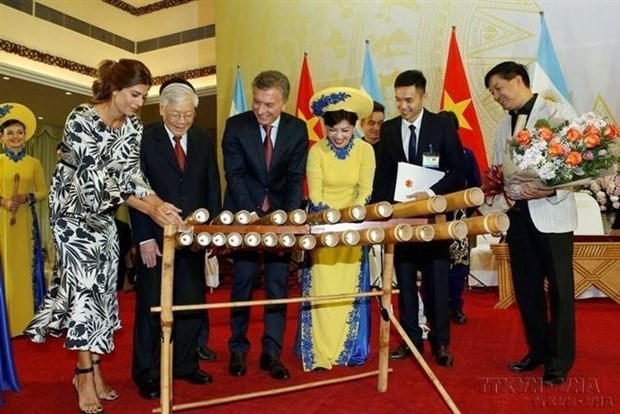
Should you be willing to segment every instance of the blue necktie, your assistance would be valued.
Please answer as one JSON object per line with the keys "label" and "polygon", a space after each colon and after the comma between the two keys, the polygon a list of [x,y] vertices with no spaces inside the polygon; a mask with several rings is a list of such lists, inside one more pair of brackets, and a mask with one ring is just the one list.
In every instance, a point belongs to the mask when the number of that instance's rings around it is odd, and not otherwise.
{"label": "blue necktie", "polygon": [[414,160],[416,155],[416,143],[417,139],[416,135],[415,130],[416,129],[414,125],[410,125],[409,128],[411,132],[410,135],[409,145],[408,150],[408,162],[412,164]]}

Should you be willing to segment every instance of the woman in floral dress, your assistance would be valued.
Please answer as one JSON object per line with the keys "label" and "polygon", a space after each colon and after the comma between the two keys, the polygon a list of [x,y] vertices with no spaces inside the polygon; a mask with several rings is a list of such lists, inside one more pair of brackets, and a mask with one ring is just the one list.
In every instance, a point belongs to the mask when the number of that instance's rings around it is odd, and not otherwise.
{"label": "woman in floral dress", "polygon": [[114,215],[117,206],[124,203],[147,214],[160,224],[181,224],[180,210],[158,198],[149,187],[140,169],[139,155],[143,126],[136,113],[142,106],[151,85],[151,76],[147,67],[137,60],[122,59],[118,62],[106,60],[99,65],[99,77],[93,83],[93,98],[91,103],[78,106],[68,116],[60,149],[60,158],[53,175],[50,197],[50,219],[56,252],[56,258],[53,277],[43,304],[24,332],[34,341],[42,342],[47,334],[58,337],[66,329],[65,347],[78,353],[78,361],[73,384],[77,391],[80,411],[86,413],[99,413],[104,411],[100,401],[118,399],[118,394],[103,381],[99,365],[100,355],[112,352],[114,348],[113,333],[121,327],[118,311],[118,301],[116,291],[119,250]]}

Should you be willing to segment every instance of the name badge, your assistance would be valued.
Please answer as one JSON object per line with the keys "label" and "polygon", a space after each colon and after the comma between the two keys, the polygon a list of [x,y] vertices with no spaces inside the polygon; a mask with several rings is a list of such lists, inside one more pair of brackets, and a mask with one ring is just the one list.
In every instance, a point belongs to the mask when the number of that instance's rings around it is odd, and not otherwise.
{"label": "name badge", "polygon": [[433,152],[433,150],[432,146],[429,146],[428,151],[423,153],[423,167],[428,168],[439,168],[440,155],[437,153]]}

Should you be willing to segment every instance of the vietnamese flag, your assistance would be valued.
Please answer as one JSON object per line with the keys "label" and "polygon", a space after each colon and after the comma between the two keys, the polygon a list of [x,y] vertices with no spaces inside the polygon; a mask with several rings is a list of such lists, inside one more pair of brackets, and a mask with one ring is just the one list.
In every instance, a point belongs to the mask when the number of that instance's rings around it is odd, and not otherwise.
{"label": "vietnamese flag", "polygon": [[473,151],[482,176],[488,169],[488,164],[484,142],[481,130],[469,88],[456,37],[456,28],[453,27],[450,41],[445,74],[443,92],[440,107],[442,110],[451,111],[457,115],[459,122],[459,128],[458,132],[464,147],[467,147]]}
{"label": "vietnamese flag", "polygon": [[314,93],[311,77],[307,61],[307,53],[304,53],[297,97],[296,110],[296,116],[306,122],[309,139],[309,146],[311,146],[317,141],[323,138],[323,133],[319,118],[314,116],[311,112],[309,102]]}

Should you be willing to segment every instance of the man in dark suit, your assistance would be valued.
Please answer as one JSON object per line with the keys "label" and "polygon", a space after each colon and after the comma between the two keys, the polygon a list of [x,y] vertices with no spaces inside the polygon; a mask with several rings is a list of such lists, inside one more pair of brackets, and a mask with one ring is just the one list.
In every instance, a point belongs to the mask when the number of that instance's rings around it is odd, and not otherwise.
{"label": "man in dark suit", "polygon": [[[171,83],[162,85],[160,100],[160,111],[163,121],[150,124],[145,127],[141,150],[141,166],[152,187],[162,199],[181,208],[184,218],[199,208],[207,208],[211,215],[219,214],[221,207],[221,194],[218,168],[213,144],[207,132],[192,125],[199,99],[188,81],[176,79]],[[143,398],[152,399],[159,397],[159,361],[160,333],[159,314],[150,312],[150,307],[158,305],[160,301],[161,276],[161,254],[163,234],[163,229],[145,215],[133,209],[131,215],[134,242],[139,244],[140,254],[136,287],[136,304],[132,376]],[[206,384],[212,381],[211,376],[199,368],[197,350],[197,340],[203,317],[203,311],[175,313],[173,376],[195,384]],[[174,304],[190,304],[203,303],[205,299],[204,251],[194,251],[186,248],[177,250],[175,255],[174,282]]]}
{"label": "man in dark suit", "polygon": [[[224,199],[224,209],[232,211],[247,210],[260,217],[273,210],[280,209],[290,211],[300,207],[302,198],[302,186],[306,163],[308,143],[307,127],[303,121],[283,112],[291,87],[286,76],[277,71],[266,71],[257,75],[252,84],[252,110],[232,117],[227,120],[222,143],[224,165],[227,187]],[[265,306],[260,368],[269,372],[272,377],[278,379],[288,379],[289,373],[280,360],[285,324],[286,305]],[[250,310],[249,306],[231,309],[231,328],[229,373],[234,376],[244,376],[247,370],[246,357],[250,344],[246,336]],[[233,251],[234,275],[231,297],[232,302],[251,300],[253,284],[259,273],[259,251]],[[286,298],[290,256],[290,252],[263,252],[265,291],[266,299]]]}
{"label": "man in dark suit", "polygon": [[[424,109],[426,79],[419,70],[408,70],[398,75],[394,83],[396,103],[400,116],[384,122],[382,126],[375,187],[378,200],[394,200],[398,162],[404,162],[440,170],[447,174],[427,190],[416,192],[407,196],[411,199],[421,200],[436,194],[444,194],[460,190],[464,184],[464,160],[462,147],[454,125],[447,118],[428,111]],[[418,322],[418,304],[417,272],[421,271],[424,296],[424,306],[431,330],[428,336],[432,351],[439,366],[449,366],[453,364],[453,359],[448,347],[450,339],[448,272],[449,268],[449,242],[444,242],[398,244],[395,248],[394,265],[400,289],[399,302],[400,321],[405,331],[419,351],[423,353],[422,330]],[[402,359],[411,353],[404,341],[389,356],[393,359]]]}

